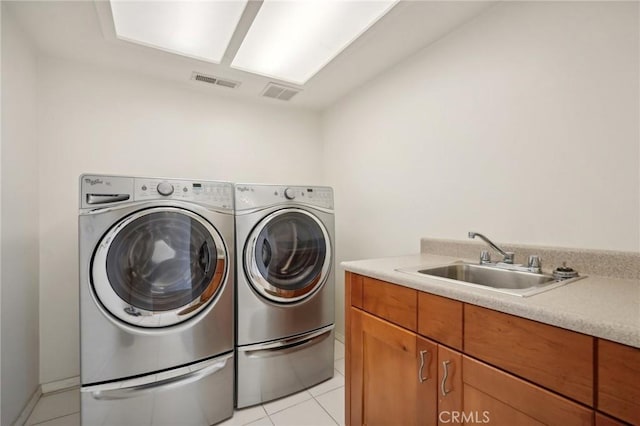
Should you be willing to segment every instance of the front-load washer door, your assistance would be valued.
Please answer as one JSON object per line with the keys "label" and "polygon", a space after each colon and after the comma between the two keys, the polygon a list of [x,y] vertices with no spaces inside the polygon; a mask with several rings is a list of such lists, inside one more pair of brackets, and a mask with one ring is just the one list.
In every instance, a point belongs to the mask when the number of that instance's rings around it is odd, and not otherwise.
{"label": "front-load washer door", "polygon": [[152,328],[170,326],[184,321],[196,315],[212,303],[225,281],[228,261],[227,250],[220,235],[210,223],[200,216],[190,211],[174,207],[158,207],[139,211],[128,216],[111,228],[103,237],[94,254],[91,270],[93,289],[98,300],[110,315],[131,325]]}
{"label": "front-load washer door", "polygon": [[326,228],[318,218],[305,210],[294,208],[287,208],[273,212],[258,223],[247,240],[244,252],[244,266],[249,281],[255,290],[261,295],[272,301],[280,303],[292,303],[309,297],[323,286],[329,273],[331,261],[331,244]]}

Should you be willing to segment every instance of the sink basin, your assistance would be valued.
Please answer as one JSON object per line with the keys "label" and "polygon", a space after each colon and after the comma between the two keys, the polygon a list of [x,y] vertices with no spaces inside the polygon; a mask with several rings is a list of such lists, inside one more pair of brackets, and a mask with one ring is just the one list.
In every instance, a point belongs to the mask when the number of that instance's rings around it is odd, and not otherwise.
{"label": "sink basin", "polygon": [[456,263],[429,268],[419,267],[398,269],[398,271],[420,276],[427,276],[455,283],[477,287],[522,297],[534,295],[567,284],[583,277],[579,277],[558,282],[553,276],[498,268],[493,266],[464,263]]}

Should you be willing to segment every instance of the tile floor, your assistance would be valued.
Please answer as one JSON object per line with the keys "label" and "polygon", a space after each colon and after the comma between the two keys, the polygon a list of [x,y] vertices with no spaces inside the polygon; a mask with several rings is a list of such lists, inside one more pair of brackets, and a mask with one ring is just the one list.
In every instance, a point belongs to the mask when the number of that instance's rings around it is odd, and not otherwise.
{"label": "tile floor", "polygon": [[[224,426],[234,425],[269,426],[327,426],[344,425],[344,345],[336,339],[335,346],[335,374],[333,378],[309,389],[287,397],[261,405],[235,411],[234,416],[219,425]],[[66,391],[50,394],[42,397],[38,402],[27,422],[26,425],[53,426],[80,426],[80,400],[78,388]]]}

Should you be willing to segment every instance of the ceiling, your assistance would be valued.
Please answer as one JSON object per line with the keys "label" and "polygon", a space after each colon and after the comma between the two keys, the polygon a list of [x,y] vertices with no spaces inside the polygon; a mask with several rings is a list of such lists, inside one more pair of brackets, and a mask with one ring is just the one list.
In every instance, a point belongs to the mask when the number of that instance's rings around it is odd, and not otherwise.
{"label": "ceiling", "polygon": [[[142,75],[175,82],[212,95],[223,94],[261,102],[289,105],[320,110],[326,108],[351,91],[420,50],[489,8],[495,2],[475,1],[464,2],[452,1],[401,1],[359,38],[349,46],[304,85],[295,87],[303,90],[289,101],[264,98],[260,95],[269,82],[282,83],[287,86],[293,85],[278,80],[230,68],[229,64],[262,2],[253,0],[247,6],[221,64],[213,64],[116,39],[108,2],[102,1],[21,1],[4,2],[20,24],[33,40],[41,52],[47,55],[96,64],[100,66],[131,71]],[[237,88],[231,89],[190,80],[194,71],[242,83]]]}

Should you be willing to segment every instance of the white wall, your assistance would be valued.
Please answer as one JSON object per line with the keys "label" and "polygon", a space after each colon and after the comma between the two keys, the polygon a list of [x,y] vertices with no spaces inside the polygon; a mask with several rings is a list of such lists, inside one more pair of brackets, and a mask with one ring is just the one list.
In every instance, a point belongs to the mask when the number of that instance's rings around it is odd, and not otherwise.
{"label": "white wall", "polygon": [[[345,98],[325,112],[323,120],[326,183],[335,186],[337,219],[338,261],[419,252],[419,237],[465,239],[470,229],[485,233],[497,242],[634,251],[640,251],[639,172],[639,28],[638,2],[502,2]],[[340,291],[337,311],[342,313],[342,296]]]}
{"label": "white wall", "polygon": [[2,410],[0,423],[6,426],[16,419],[39,385],[38,286],[38,161],[36,138],[36,54],[32,45],[2,3],[2,113],[1,180],[1,249],[2,257],[1,336],[2,356],[1,360]]}
{"label": "white wall", "polygon": [[77,243],[78,176],[84,172],[226,180],[240,182],[318,183],[322,167],[317,160],[321,154],[320,116],[316,113],[254,104],[191,91],[160,81],[152,81],[133,75],[55,59],[42,59],[39,70],[39,123],[38,130],[42,213],[40,217],[41,240],[40,263],[41,384],[79,374]]}

